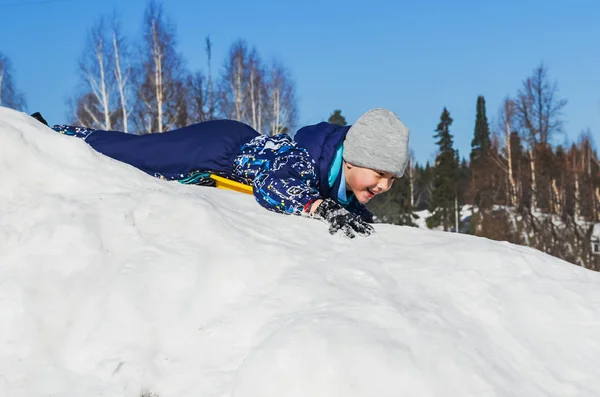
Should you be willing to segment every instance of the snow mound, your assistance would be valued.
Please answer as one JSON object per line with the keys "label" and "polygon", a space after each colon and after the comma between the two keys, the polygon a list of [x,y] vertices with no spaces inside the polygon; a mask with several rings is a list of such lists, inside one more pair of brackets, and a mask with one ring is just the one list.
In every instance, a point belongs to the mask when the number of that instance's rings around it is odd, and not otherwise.
{"label": "snow mound", "polygon": [[351,240],[328,235],[326,225],[314,220],[271,213],[261,208],[250,195],[161,181],[95,152],[81,140],[57,134],[25,114],[0,107],[0,395],[10,397],[53,396],[136,396],[151,392],[161,397],[402,396],[599,396],[600,275],[528,248],[467,236],[379,224],[373,237]]}

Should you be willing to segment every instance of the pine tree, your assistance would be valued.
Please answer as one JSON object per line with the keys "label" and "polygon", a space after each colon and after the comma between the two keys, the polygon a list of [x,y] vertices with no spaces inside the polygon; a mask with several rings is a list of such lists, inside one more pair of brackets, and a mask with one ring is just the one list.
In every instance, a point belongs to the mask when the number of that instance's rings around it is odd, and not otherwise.
{"label": "pine tree", "polygon": [[491,205],[491,196],[493,195],[491,170],[492,169],[489,156],[492,144],[490,136],[489,126],[486,114],[485,101],[484,96],[478,96],[476,110],[476,118],[474,134],[471,144],[471,151],[470,155],[471,165],[471,174],[470,201],[480,209],[487,208]]}
{"label": "pine tree", "polygon": [[474,135],[471,145],[472,148],[470,157],[472,162],[479,158],[487,152],[491,145],[490,132],[487,117],[486,115],[485,100],[483,96],[478,96],[477,100],[476,115],[476,119]]}
{"label": "pine tree", "polygon": [[455,164],[456,170],[456,180],[455,184],[456,188],[457,201],[459,212],[466,203],[465,197],[468,189],[471,171],[469,165],[464,157],[461,159],[457,148],[456,153],[456,160]]}
{"label": "pine tree", "polygon": [[341,110],[337,109],[338,110],[334,110],[333,114],[329,117],[328,122],[331,123],[346,126],[347,124],[345,117],[341,114]]}
{"label": "pine tree", "polygon": [[428,221],[428,225],[431,227],[442,224],[445,232],[449,230],[452,224],[453,216],[454,202],[456,195],[456,187],[457,163],[455,150],[453,148],[453,138],[450,132],[450,126],[453,121],[448,111],[444,106],[440,122],[437,127],[434,137],[438,139],[436,143],[439,147],[439,151],[436,157],[436,161],[434,173],[434,185],[431,204],[430,208],[434,215]]}

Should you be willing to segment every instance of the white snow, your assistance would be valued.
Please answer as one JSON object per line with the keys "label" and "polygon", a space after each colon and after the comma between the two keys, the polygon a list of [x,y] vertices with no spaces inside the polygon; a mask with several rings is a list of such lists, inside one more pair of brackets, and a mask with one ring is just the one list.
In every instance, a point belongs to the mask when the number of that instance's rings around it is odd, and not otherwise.
{"label": "white snow", "polygon": [[[418,228],[429,230],[443,231],[443,227],[444,226],[440,225],[431,229],[427,225],[427,219],[433,215],[429,210],[425,209],[426,210],[415,211],[414,214],[418,217],[412,220]],[[464,222],[465,220],[473,215],[473,209],[471,205],[463,205],[460,210],[459,215],[460,222]],[[454,230],[454,223],[451,228]]]}
{"label": "white snow", "polygon": [[379,224],[373,237],[350,240],[328,235],[326,225],[314,220],[271,213],[261,208],[250,195],[161,181],[96,153],[81,140],[57,134],[24,114],[0,107],[0,397],[62,396],[136,396],[151,392],[161,397],[404,396],[524,396],[600,396],[600,275],[525,247],[463,235]]}
{"label": "white snow", "polygon": [[596,223],[593,228],[592,233],[592,238],[594,238],[600,240],[600,223]]}

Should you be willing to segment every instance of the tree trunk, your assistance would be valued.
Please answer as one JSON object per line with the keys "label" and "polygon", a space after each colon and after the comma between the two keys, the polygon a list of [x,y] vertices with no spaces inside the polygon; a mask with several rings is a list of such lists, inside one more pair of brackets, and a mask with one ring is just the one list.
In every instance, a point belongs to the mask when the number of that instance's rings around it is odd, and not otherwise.
{"label": "tree trunk", "polygon": [[115,56],[115,71],[119,93],[120,98],[122,115],[123,119],[123,131],[128,133],[128,120],[127,103],[125,93],[125,85],[127,78],[123,76],[121,68],[120,55],[117,41],[117,37],[116,32],[113,32],[113,45]]}
{"label": "tree trunk", "polygon": [[101,97],[101,103],[102,103],[105,122],[104,121],[105,130],[112,130],[110,115],[109,100],[107,93],[106,81],[105,74],[105,68],[103,55],[102,51],[103,46],[102,41],[99,45],[97,54],[100,70]]}
{"label": "tree trunk", "polygon": [[[105,130],[109,130],[112,128],[110,116],[111,115],[109,95],[107,91],[104,52],[103,38],[98,31],[95,36],[97,40],[95,43],[95,61],[98,65],[98,75],[95,75],[93,71],[84,66],[83,69],[86,77],[96,101],[101,108],[99,114],[96,114],[95,109],[91,108],[86,104],[84,110],[94,123],[94,127]],[[88,124],[81,119],[82,126]],[[76,117],[80,120],[79,116]]]}
{"label": "tree trunk", "polygon": [[458,206],[458,198],[456,194],[455,197],[455,232],[458,233],[459,231],[459,216],[460,212]]}
{"label": "tree trunk", "polygon": [[273,86],[272,101],[273,99],[273,125],[271,135],[276,135],[279,133],[280,123],[280,117],[281,99],[279,83],[275,82]]}
{"label": "tree trunk", "polygon": [[600,208],[597,207],[600,207],[600,187],[597,187],[596,190],[596,200],[594,203],[593,209],[594,213],[593,215],[596,222],[600,222]]}
{"label": "tree trunk", "polygon": [[536,188],[537,190],[536,181],[535,163],[534,152],[534,148],[530,148],[529,151],[530,162],[531,178],[531,201],[530,205],[532,214],[536,211],[537,207],[537,203]]}
{"label": "tree trunk", "polygon": [[[84,110],[92,119],[94,124],[100,126],[98,127],[102,128],[102,123],[98,119],[95,114],[93,110],[89,108],[89,107],[86,103],[84,106]],[[82,120],[77,116],[77,121],[78,119],[79,124],[84,125],[86,124],[86,122]]]}
{"label": "tree trunk", "polygon": [[235,97],[236,115],[236,119],[241,122],[242,115],[241,111],[242,103],[242,59],[241,54],[238,54],[237,59],[237,70],[235,76],[236,85],[235,88]]}
{"label": "tree trunk", "polygon": [[257,115],[257,103],[255,81],[255,66],[252,62],[250,72],[250,88],[252,120],[252,126],[255,130],[258,128]]}
{"label": "tree trunk", "polygon": [[510,115],[511,111],[509,108],[510,106],[507,102],[505,105],[505,114],[506,120],[505,124],[506,132],[506,139],[507,155],[508,165],[509,197],[509,206],[516,206],[516,195],[517,187],[514,179],[512,159],[511,129],[510,120]]}
{"label": "tree trunk", "polygon": [[157,131],[161,134],[163,131],[163,79],[162,66],[163,58],[162,51],[160,47],[159,39],[157,35],[156,26],[156,21],[152,20],[153,39],[154,45],[153,49],[155,69],[155,90],[157,102]]}
{"label": "tree trunk", "polygon": [[258,120],[257,131],[262,134],[263,132],[263,99],[263,95],[259,95],[258,108]]}
{"label": "tree trunk", "polygon": [[559,215],[559,217],[562,213],[562,209],[561,196],[558,189],[556,182],[556,179],[552,178],[552,188],[553,196],[552,194],[553,207],[552,205],[554,214]]}
{"label": "tree trunk", "polygon": [[574,181],[575,189],[575,194],[574,201],[575,199],[574,212],[574,216],[576,223],[580,218],[580,198],[579,179],[579,175],[577,171],[575,171],[575,183]]}
{"label": "tree trunk", "polygon": [[410,197],[410,203],[411,211],[415,208],[414,201],[414,179],[413,172],[412,161],[413,160],[409,159],[409,165],[408,163],[409,169],[409,177]]}

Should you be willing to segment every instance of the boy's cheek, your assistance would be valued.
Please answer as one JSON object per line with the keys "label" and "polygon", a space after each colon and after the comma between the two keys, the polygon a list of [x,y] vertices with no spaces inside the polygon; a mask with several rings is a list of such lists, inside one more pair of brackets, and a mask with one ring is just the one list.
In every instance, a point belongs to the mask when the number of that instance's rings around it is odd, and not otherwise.
{"label": "boy's cheek", "polygon": [[355,195],[358,200],[361,204],[365,204],[371,200],[371,197],[364,191],[358,191],[360,192],[355,192]]}

